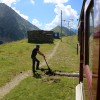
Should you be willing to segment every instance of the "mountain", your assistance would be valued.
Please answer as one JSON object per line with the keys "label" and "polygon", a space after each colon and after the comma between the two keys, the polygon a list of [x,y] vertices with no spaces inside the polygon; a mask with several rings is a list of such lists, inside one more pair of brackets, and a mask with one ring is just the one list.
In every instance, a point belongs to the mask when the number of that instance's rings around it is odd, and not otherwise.
{"label": "mountain", "polygon": [[[75,35],[75,31],[74,33],[71,29],[69,29],[66,27],[62,27],[62,35],[64,36],[65,35],[69,36],[70,35]],[[57,32],[59,32],[61,35],[61,27],[60,26],[56,26],[56,27],[52,29],[52,31]]]}
{"label": "mountain", "polygon": [[71,32],[72,31],[77,34],[78,32],[78,30],[76,29],[71,28]]}
{"label": "mountain", "polygon": [[[56,27],[51,30],[51,31],[55,32],[59,32],[61,35],[61,27],[60,26],[56,26]],[[65,33],[62,29],[62,35],[65,35]]]}
{"label": "mountain", "polygon": [[69,29],[66,27],[62,27],[62,31],[63,29],[65,33],[65,35],[71,35],[69,36],[74,35],[75,35],[75,32],[72,30],[75,30],[71,28]]}
{"label": "mountain", "polygon": [[0,3],[0,41],[6,42],[19,40],[27,37],[27,31],[32,30],[39,30],[39,28],[34,25],[33,25],[29,22],[16,13],[16,12],[5,4],[4,3]]}

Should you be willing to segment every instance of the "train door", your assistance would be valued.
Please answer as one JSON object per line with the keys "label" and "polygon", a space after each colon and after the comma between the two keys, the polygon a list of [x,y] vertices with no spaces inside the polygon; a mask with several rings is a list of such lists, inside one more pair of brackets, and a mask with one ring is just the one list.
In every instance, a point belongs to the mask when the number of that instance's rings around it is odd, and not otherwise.
{"label": "train door", "polygon": [[93,59],[93,35],[94,31],[93,33],[94,21],[94,11],[93,0],[86,0],[84,8],[84,57],[83,72],[83,77],[84,75],[83,84],[83,88],[84,100],[93,100],[92,93],[92,73]]}
{"label": "train door", "polygon": [[92,86],[93,100],[100,100],[100,0],[94,0],[94,41],[93,56],[93,61],[92,74],[93,74],[92,77]]}

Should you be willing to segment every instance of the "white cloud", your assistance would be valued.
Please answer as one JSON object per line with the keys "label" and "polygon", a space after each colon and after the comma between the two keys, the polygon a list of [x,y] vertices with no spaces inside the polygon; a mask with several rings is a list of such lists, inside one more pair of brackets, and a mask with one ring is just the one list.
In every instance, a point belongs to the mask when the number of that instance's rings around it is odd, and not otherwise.
{"label": "white cloud", "polygon": [[56,14],[60,14],[62,9],[62,14],[63,18],[66,18],[64,19],[69,18],[77,18],[78,16],[77,15],[77,11],[74,10],[71,6],[71,5],[64,6],[63,4],[59,4],[55,6],[57,7],[54,9],[54,11]]}
{"label": "white cloud", "polygon": [[37,19],[33,19],[32,22],[32,24],[38,27],[41,27],[42,25]]}
{"label": "white cloud", "polygon": [[28,16],[21,13],[19,12],[21,11],[15,10],[17,9],[13,7],[12,9],[16,12],[22,17],[27,20],[30,18]]}
{"label": "white cloud", "polygon": [[[55,7],[54,11],[56,14],[55,18],[52,20],[53,21],[45,25],[45,29],[48,30],[49,30],[55,27],[56,26],[61,24],[61,9],[62,11],[62,20],[66,20],[66,23],[62,21],[63,25],[66,26],[68,25],[68,21],[69,19],[73,19],[74,20],[78,18],[78,16],[77,11],[72,8],[71,5],[68,5],[64,6],[64,4],[57,4]],[[73,27],[72,24],[74,23],[70,23],[71,25],[71,27]],[[74,26],[75,28],[75,25]],[[77,25],[76,24],[76,26],[77,26]]]}
{"label": "white cloud", "polygon": [[69,1],[67,0],[44,0],[44,3],[49,3],[58,4],[67,3]]}
{"label": "white cloud", "polygon": [[35,2],[34,0],[30,0],[30,1],[34,6]]}
{"label": "white cloud", "polygon": [[0,3],[4,3],[8,5],[9,6],[13,5],[11,4],[16,4],[17,1],[20,1],[18,0],[0,0]]}
{"label": "white cloud", "polygon": [[46,24],[44,28],[45,30],[49,30],[55,27],[60,24],[60,17],[61,16],[57,15],[56,16],[51,23]]}

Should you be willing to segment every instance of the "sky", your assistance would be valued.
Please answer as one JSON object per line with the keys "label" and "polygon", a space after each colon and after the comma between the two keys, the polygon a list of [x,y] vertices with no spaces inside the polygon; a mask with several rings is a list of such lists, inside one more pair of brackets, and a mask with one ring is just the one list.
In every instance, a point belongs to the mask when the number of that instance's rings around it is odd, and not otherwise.
{"label": "sky", "polygon": [[43,30],[50,30],[59,25],[60,27],[61,23],[61,9],[62,11],[62,25],[69,28],[75,28],[76,30],[77,26],[77,22],[78,23],[77,19],[78,19],[80,14],[83,1],[84,0],[0,0],[0,3],[4,3],[6,4],[14,10],[21,16],[25,19],[27,20],[34,25],[35,25],[39,28]]}

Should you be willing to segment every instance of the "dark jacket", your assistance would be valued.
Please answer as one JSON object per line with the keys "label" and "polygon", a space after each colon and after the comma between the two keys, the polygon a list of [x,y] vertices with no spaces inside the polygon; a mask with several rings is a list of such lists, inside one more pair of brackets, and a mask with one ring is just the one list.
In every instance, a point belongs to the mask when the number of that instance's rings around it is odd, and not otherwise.
{"label": "dark jacket", "polygon": [[36,57],[37,53],[39,50],[39,48],[34,48],[32,52],[31,57],[32,58]]}

